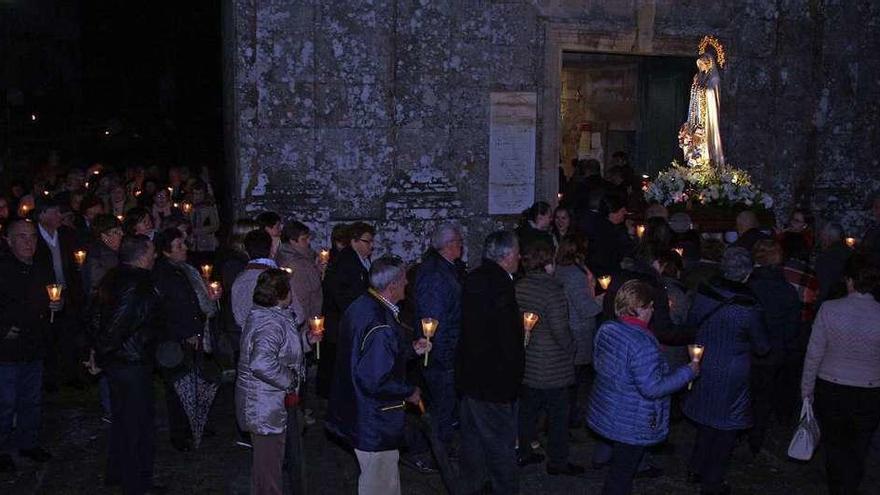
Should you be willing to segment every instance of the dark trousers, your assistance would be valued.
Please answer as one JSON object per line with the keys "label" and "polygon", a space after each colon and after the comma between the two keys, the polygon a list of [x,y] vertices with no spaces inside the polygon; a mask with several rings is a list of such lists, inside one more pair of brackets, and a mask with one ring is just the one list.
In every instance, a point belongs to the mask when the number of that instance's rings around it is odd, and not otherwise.
{"label": "dark trousers", "polygon": [[293,495],[306,495],[307,491],[305,461],[303,445],[303,424],[302,409],[299,407],[287,408],[287,424],[285,446],[285,456],[288,473],[288,477]]}
{"label": "dark trousers", "polygon": [[546,414],[548,422],[548,465],[563,467],[567,465],[569,456],[568,433],[569,409],[569,390],[565,387],[546,389],[536,389],[524,385],[521,392],[519,403],[519,444],[520,452],[526,453],[531,451],[531,442],[537,438],[537,422],[539,413],[543,409]]}
{"label": "dark trousers", "polygon": [[286,437],[284,433],[265,435],[252,434],[252,440],[253,450],[252,455],[251,488],[251,495],[281,495],[283,490],[282,467]]}
{"label": "dark trousers", "polygon": [[320,361],[318,359],[316,389],[317,395],[322,398],[329,399],[330,391],[332,385],[336,359],[336,342],[321,341],[322,352]]}
{"label": "dark trousers", "polygon": [[427,404],[433,421],[432,427],[437,434],[438,439],[448,445],[452,442],[455,430],[458,424],[458,401],[455,386],[454,370],[428,367],[423,374],[429,394],[429,400]]}
{"label": "dark trousers", "polygon": [[152,484],[154,452],[155,448],[154,405],[152,385],[152,370],[150,366],[129,366],[110,367],[105,372],[110,383],[112,416],[112,423],[109,441],[106,479],[109,484],[121,483],[125,495],[139,495],[147,491]]}
{"label": "dark trousers", "polygon": [[83,356],[82,333],[78,317],[70,310],[66,309],[55,314],[54,321],[49,327],[48,348],[48,354],[45,364],[45,379],[48,384],[55,386],[81,383],[85,381],[84,368],[80,363],[81,359],[89,356]]}
{"label": "dark trousers", "polygon": [[487,480],[491,483],[493,492],[497,494],[514,494],[519,492],[518,466],[516,462],[515,445],[516,417],[513,403],[496,403],[477,400],[464,396],[460,402],[461,418],[461,449],[460,453],[461,473],[466,493],[476,492],[482,488]]}
{"label": "dark trousers", "polygon": [[815,389],[815,411],[821,432],[821,441],[824,445],[825,451],[828,487],[831,494],[856,494],[864,475],[865,462],[872,436],[880,421],[880,388],[862,388],[836,384],[817,378]]}
{"label": "dark trousers", "polygon": [[575,368],[575,383],[569,389],[569,425],[573,427],[579,427],[584,426],[587,406],[586,401],[595,376],[595,372],[592,365],[577,365]]}
{"label": "dark trousers", "polygon": [[614,442],[612,449],[612,456],[609,470],[604,481],[602,495],[623,495],[631,493],[632,489],[633,480],[645,451],[645,446],[632,445],[618,442]]}
{"label": "dark trousers", "polygon": [[[41,415],[43,361],[37,360],[28,362],[14,363],[0,363],[0,450],[25,449],[37,447]],[[13,417],[16,425],[13,432]]]}
{"label": "dark trousers", "polygon": [[721,430],[697,424],[697,434],[689,469],[701,477],[702,488],[705,492],[713,493],[721,489],[730,457],[735,445],[738,430]]}
{"label": "dark trousers", "polygon": [[783,367],[781,363],[777,365],[752,365],[750,377],[751,402],[754,423],[748,434],[749,442],[751,449],[756,452],[762,448],[773,414],[780,422],[784,420],[783,399]]}

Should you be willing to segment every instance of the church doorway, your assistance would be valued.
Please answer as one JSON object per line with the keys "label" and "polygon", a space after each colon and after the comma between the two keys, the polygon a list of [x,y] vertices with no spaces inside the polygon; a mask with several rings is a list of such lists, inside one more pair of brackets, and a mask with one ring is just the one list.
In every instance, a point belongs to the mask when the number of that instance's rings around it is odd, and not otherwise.
{"label": "church doorway", "polygon": [[596,158],[602,165],[603,171],[624,160],[628,161],[637,173],[654,175],[675,159],[681,160],[682,154],[677,145],[677,130],[686,119],[690,82],[696,70],[693,57],[628,55],[563,51],[561,68],[559,149],[561,162],[567,176],[571,176],[573,159]]}

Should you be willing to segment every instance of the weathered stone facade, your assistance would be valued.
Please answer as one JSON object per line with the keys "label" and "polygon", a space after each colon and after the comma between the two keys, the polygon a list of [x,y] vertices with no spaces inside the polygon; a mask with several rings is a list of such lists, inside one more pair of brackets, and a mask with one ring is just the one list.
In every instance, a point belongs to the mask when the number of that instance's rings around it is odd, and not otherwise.
{"label": "weathered stone facade", "polygon": [[312,224],[324,239],[331,223],[362,219],[378,224],[380,247],[414,260],[425,246],[425,233],[444,218],[465,223],[473,259],[485,232],[512,219],[487,215],[489,93],[493,91],[529,91],[538,93],[537,168],[536,197],[554,202],[559,152],[560,68],[562,51],[691,56],[701,35],[715,33],[727,45],[729,65],[723,76],[722,111],[726,156],[739,167],[746,168],[777,197],[782,216],[797,202],[815,207],[823,217],[842,218],[854,232],[865,222],[864,199],[880,185],[877,176],[878,127],[880,7],[874,1],[790,0],[765,1],[579,0],[515,1],[466,0],[228,0],[227,49],[229,110],[227,130],[237,211],[244,212],[270,208]]}

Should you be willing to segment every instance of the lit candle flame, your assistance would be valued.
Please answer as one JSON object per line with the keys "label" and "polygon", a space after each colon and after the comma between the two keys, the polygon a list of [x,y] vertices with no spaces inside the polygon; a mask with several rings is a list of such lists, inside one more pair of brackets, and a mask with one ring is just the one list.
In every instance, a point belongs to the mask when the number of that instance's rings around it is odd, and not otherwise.
{"label": "lit candle flame", "polygon": [[851,248],[854,248],[856,244],[856,239],[853,237],[847,237],[845,240],[846,245]]}
{"label": "lit candle flame", "polygon": [[50,284],[46,286],[48,296],[51,302],[60,302],[63,289],[63,285],[59,284]]}
{"label": "lit candle flame", "polygon": [[213,266],[210,264],[203,264],[205,265],[201,265],[200,270],[203,277],[203,278],[207,280],[210,279],[213,271]]}
{"label": "lit candle flame", "polygon": [[183,202],[185,203],[182,203],[182,210],[184,214],[190,214],[192,211],[193,205],[187,202]]}
{"label": "lit candle flame", "polygon": [[539,317],[536,313],[530,312],[525,312],[523,315],[523,322],[525,330],[529,332],[534,328],[538,321]]}
{"label": "lit candle flame", "polygon": [[281,269],[291,275],[293,274],[293,269],[289,267],[281,267]]}
{"label": "lit candle flame", "polygon": [[605,275],[600,277],[599,276],[598,282],[599,281],[600,286],[603,290],[607,290],[610,285],[611,281],[612,280],[610,275]]}
{"label": "lit candle flame", "polygon": [[704,352],[704,346],[699,344],[692,344],[688,345],[688,354],[692,360],[697,362],[701,361],[702,356]]}
{"label": "lit candle flame", "polygon": [[74,252],[74,257],[75,261],[80,267],[83,266],[83,265],[86,260],[87,252],[83,250],[78,250]]}
{"label": "lit candle flame", "polygon": [[322,249],[319,254],[319,258],[321,263],[326,264],[329,262],[330,256],[330,251],[327,249]]}
{"label": "lit candle flame", "polygon": [[[314,334],[322,335],[324,331],[324,321],[325,319],[323,315],[317,315],[309,318],[308,323],[311,330]],[[316,344],[316,359],[320,360],[320,340]]]}
{"label": "lit candle flame", "polygon": [[645,235],[646,227],[640,224],[636,226],[636,233],[639,238],[641,238]]}
{"label": "lit candle flame", "polygon": [[424,334],[427,339],[433,338],[434,335],[439,324],[438,320],[431,318],[421,318],[421,326]]}
{"label": "lit candle flame", "polygon": [[209,287],[213,294],[216,295],[220,293],[222,287],[220,282],[216,281],[209,283]]}
{"label": "lit candle flame", "polygon": [[683,256],[684,252],[684,249],[682,248],[674,248],[674,250],[680,257]]}

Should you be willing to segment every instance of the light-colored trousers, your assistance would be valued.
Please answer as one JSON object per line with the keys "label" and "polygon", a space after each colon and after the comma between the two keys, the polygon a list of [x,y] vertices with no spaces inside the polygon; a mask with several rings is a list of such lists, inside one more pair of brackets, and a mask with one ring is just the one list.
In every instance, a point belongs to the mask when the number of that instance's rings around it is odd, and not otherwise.
{"label": "light-colored trousers", "polygon": [[399,459],[399,450],[372,452],[362,451],[354,449],[360,466],[360,475],[358,481],[358,495],[399,495],[401,491],[398,465]]}

